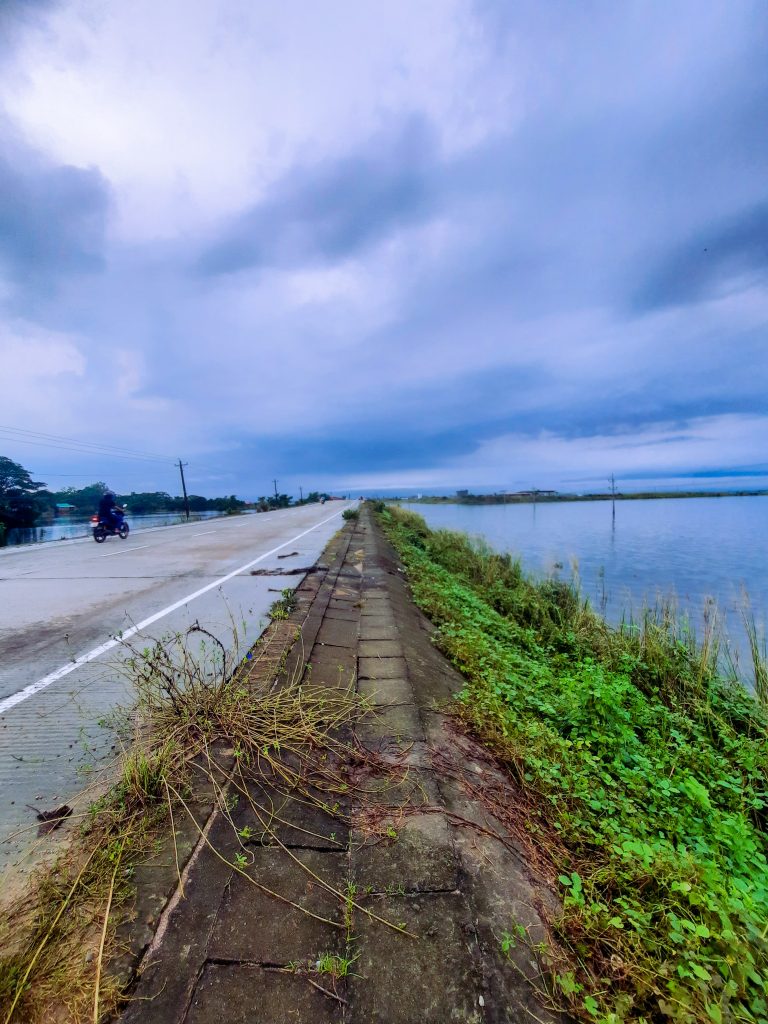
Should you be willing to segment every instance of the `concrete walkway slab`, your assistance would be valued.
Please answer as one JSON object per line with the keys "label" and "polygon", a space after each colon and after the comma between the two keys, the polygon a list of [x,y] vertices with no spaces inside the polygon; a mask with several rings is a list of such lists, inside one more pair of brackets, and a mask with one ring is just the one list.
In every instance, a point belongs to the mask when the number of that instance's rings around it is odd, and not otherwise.
{"label": "concrete walkway slab", "polygon": [[[343,908],[338,898],[332,897],[315,876],[341,892],[345,888],[348,871],[346,854],[305,850],[293,854],[294,860],[279,848],[250,848],[245,851],[250,862],[244,869],[245,875],[233,874],[227,887],[208,946],[208,959],[281,964],[311,958],[313,962],[324,952],[344,952],[345,932],[343,928]],[[302,909],[277,900],[249,882],[250,877]],[[327,918],[339,926],[335,928],[316,918]]]}
{"label": "concrete walkway slab", "polygon": [[369,626],[370,618],[364,618],[360,624],[360,640],[397,640],[397,626]]}
{"label": "concrete walkway slab", "polygon": [[404,657],[389,657],[385,658],[373,657],[360,657],[358,660],[359,678],[378,680],[403,678],[407,671],[407,665]]}
{"label": "concrete walkway slab", "polygon": [[415,740],[424,739],[423,727],[418,710],[414,704],[396,704],[376,707],[357,727],[356,733],[363,745],[370,749],[379,749],[382,740],[391,741],[404,747]]}
{"label": "concrete walkway slab", "polygon": [[[353,845],[351,857],[352,876],[360,886],[376,893],[385,893],[394,891],[415,892],[453,892],[458,886],[458,866],[445,816],[437,812],[422,813],[411,813],[404,817],[395,814],[387,825],[388,834],[367,839],[357,848]],[[354,834],[353,842],[360,837]]]}
{"label": "concrete walkway slab", "polygon": [[306,978],[285,971],[259,965],[238,963],[214,964],[206,965],[184,1024],[296,1024],[302,1022],[317,1024],[342,1024],[342,1006],[310,985]]}
{"label": "concrete walkway slab", "polygon": [[382,659],[403,656],[403,647],[397,639],[377,639],[373,640],[361,638],[358,645],[358,654],[360,658],[377,658]]}
{"label": "concrete walkway slab", "polygon": [[376,679],[360,679],[358,683],[358,692],[376,706],[384,706],[396,704],[410,704],[413,700],[413,691],[409,681],[401,677],[382,680]]}
{"label": "concrete walkway slab", "polygon": [[478,1024],[487,1018],[481,1005],[484,987],[477,963],[471,916],[467,905],[460,895],[394,897],[372,901],[370,905],[381,916],[403,925],[418,938],[408,940],[362,916],[356,927],[361,953],[350,988],[350,1001],[354,1007],[356,1020],[370,1024],[452,1024]]}

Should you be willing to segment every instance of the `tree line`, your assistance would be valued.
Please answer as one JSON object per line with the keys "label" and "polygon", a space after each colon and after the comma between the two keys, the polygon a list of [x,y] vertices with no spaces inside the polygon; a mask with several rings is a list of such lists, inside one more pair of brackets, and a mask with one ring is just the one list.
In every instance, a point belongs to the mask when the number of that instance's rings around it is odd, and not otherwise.
{"label": "tree line", "polygon": [[[120,493],[101,480],[81,488],[68,487],[57,491],[49,490],[45,483],[33,480],[31,473],[24,466],[0,455],[0,545],[7,530],[17,527],[32,527],[42,518],[51,517],[57,514],[57,506],[68,506],[72,515],[92,514],[97,508],[100,498],[109,490],[116,494],[117,504],[125,506],[132,515],[185,512],[184,497],[171,495],[165,491]],[[234,495],[212,498],[191,494],[187,498],[190,512],[212,511],[230,513],[253,507],[260,511],[290,507],[295,501],[287,494],[260,497],[255,503],[247,503]],[[300,504],[319,502],[328,496],[320,492],[311,492]]]}

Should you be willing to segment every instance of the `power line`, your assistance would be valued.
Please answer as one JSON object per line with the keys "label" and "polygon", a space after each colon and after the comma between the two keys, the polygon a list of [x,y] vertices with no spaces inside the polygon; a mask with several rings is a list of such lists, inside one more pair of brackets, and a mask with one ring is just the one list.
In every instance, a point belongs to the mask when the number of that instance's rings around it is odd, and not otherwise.
{"label": "power line", "polygon": [[59,435],[30,430],[25,428],[18,428],[0,424],[0,430],[10,432],[16,435],[24,435],[28,438],[53,441],[57,443],[70,443],[80,447],[98,449],[100,454],[108,451],[141,458],[155,459],[161,461],[176,461],[170,456],[160,455],[156,453],[150,453],[104,443],[67,437]]}
{"label": "power line", "polygon": [[[94,480],[94,475],[95,471],[88,473],[70,473],[50,472],[36,469],[33,475],[48,478],[85,479],[95,482],[99,482]],[[120,480],[146,480],[146,473],[150,472],[148,469],[144,475],[131,474],[127,475],[120,473]]]}
{"label": "power line", "polygon": [[0,439],[59,450],[71,451],[83,454],[93,454],[125,459],[134,459],[164,464],[176,462],[172,457],[138,451],[100,442],[84,441],[53,434],[0,425]]}
{"label": "power line", "polygon": [[162,460],[140,456],[120,455],[114,452],[104,451],[96,449],[88,449],[56,444],[51,442],[45,442],[28,440],[14,437],[10,437],[0,434],[0,440],[8,440],[23,444],[43,447],[48,449],[66,451],[81,454],[124,459],[132,461],[144,461],[156,464],[169,465]]}
{"label": "power line", "polygon": [[[170,464],[178,467],[178,460],[174,457],[139,451],[101,442],[85,441],[54,434],[9,426],[0,424],[0,441],[5,440],[57,450],[119,459],[138,460],[165,466]],[[220,474],[220,467],[209,466],[205,464],[195,463],[196,473],[204,472]],[[86,476],[89,474],[44,474],[40,471],[36,471],[39,475],[56,476]],[[226,476],[234,476],[231,470]]]}
{"label": "power line", "polygon": [[125,453],[161,459],[171,459],[171,457],[154,453],[140,452],[120,446],[110,445],[100,441],[98,442],[88,440],[76,439],[60,435],[0,424],[0,429],[37,438],[51,439],[60,442],[70,442],[80,445],[95,446]]}

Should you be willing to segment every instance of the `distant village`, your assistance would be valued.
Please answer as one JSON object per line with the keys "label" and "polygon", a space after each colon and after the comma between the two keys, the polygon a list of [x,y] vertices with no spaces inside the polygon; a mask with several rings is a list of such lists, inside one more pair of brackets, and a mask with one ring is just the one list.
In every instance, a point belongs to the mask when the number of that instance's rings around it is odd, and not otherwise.
{"label": "distant village", "polygon": [[555,490],[532,489],[512,492],[500,492],[484,495],[471,494],[468,490],[457,490],[454,500],[458,503],[475,504],[489,504],[542,501],[549,500],[556,500],[563,497]]}
{"label": "distant village", "polygon": [[527,503],[611,501],[675,498],[753,496],[765,496],[768,491],[752,489],[706,491],[702,490],[694,491],[656,491],[622,492],[617,489],[604,492],[576,494],[559,492],[554,490],[532,488],[527,490],[497,492],[486,494],[475,494],[466,489],[457,491],[451,495],[436,496],[419,494],[414,497],[394,498],[386,499],[392,501],[404,501],[431,504],[447,503],[452,504],[485,505]]}

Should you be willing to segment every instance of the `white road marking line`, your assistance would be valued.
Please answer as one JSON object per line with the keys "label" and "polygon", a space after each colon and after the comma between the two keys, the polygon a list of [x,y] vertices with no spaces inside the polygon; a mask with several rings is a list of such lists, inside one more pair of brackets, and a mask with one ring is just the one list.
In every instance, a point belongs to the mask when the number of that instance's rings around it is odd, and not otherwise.
{"label": "white road marking line", "polygon": [[151,546],[150,544],[142,544],[144,545],[139,545],[127,547],[115,552],[111,552],[106,554],[101,554],[101,557],[110,557],[124,553],[128,551],[133,551]]}
{"label": "white road marking line", "polygon": [[123,632],[119,638],[113,638],[21,690],[0,701],[0,715],[43,690],[76,669],[118,646],[145,628],[209,591],[226,583],[231,579],[322,526],[341,515],[341,510],[235,570],[179,600]]}
{"label": "white road marking line", "polygon": [[194,537],[200,536],[217,532],[218,531],[212,530],[207,530],[209,531],[204,531],[191,535]]}

